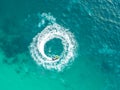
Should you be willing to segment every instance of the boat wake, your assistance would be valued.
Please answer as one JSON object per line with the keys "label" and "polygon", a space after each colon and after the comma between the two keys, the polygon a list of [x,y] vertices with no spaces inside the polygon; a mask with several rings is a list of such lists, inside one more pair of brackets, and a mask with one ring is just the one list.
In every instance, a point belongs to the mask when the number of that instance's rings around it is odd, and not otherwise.
{"label": "boat wake", "polygon": [[[55,70],[60,71],[71,62],[74,60],[76,48],[77,47],[77,43],[75,39],[73,34],[67,29],[61,26],[55,22],[50,23],[48,26],[47,26],[39,33],[34,37],[32,42],[29,47],[32,58],[37,62],[37,64],[42,66],[47,69],[51,70]],[[58,59],[54,60],[53,61],[52,57],[47,56],[44,51],[44,47],[47,42],[55,38],[60,39],[62,41],[63,49],[64,49]],[[47,14],[43,14],[46,15],[48,20],[52,20],[49,18],[48,18]],[[44,22],[43,20],[42,23]],[[39,26],[41,26],[40,24]]]}

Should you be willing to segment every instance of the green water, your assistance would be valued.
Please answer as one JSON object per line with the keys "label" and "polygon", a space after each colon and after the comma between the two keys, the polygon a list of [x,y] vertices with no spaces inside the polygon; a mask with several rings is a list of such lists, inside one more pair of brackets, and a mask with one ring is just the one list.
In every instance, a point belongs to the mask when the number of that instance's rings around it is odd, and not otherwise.
{"label": "green water", "polygon": [[[120,55],[120,19],[120,5],[119,0],[102,0],[104,1],[98,0],[93,1],[81,0],[0,0],[0,90],[120,90],[120,59],[119,61]],[[32,59],[28,48],[34,36],[43,30],[36,27],[41,19],[38,16],[38,14],[49,13],[56,18],[56,22],[64,27],[69,29],[75,36],[76,42],[77,40],[78,46],[77,51],[75,55],[75,60],[62,71],[60,72],[49,70],[44,69],[42,66],[38,66],[34,60]],[[62,52],[62,48],[61,42],[52,40],[54,41],[48,42],[48,47],[46,43],[46,53],[53,54],[58,54],[58,55]],[[51,53],[47,52],[48,49],[54,50]],[[54,48],[50,43],[55,44]],[[42,27],[44,30],[45,26]],[[59,43],[53,43],[58,42]]]}

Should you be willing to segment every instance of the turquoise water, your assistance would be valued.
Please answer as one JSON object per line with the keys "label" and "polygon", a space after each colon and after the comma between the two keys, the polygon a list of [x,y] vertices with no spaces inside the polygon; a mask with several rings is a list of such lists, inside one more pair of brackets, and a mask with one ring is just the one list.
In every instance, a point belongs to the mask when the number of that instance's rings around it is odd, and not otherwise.
{"label": "turquoise water", "polygon": [[[0,59],[0,90],[57,90],[55,89],[62,90],[120,90],[120,32],[120,0],[94,0],[90,1],[86,0],[18,0],[0,0]],[[74,56],[74,62],[70,63],[60,72],[52,70],[48,70],[37,64],[36,63],[31,56],[29,49],[30,44],[37,33],[41,32],[47,26],[51,20],[45,18],[40,15],[45,13],[49,16],[53,16],[55,18],[57,23],[65,28],[69,29],[70,32],[72,32],[78,45],[77,50]],[[63,47],[60,40],[50,40],[46,45],[45,50],[46,54],[50,55],[56,54],[60,55],[63,50]],[[44,24],[40,24],[40,29],[39,24],[42,20],[46,20]]]}
{"label": "turquoise water", "polygon": [[62,43],[63,42],[59,39],[55,38],[56,39],[53,39],[49,41],[45,44],[45,52],[47,56],[58,55],[60,56],[61,54],[64,49]]}

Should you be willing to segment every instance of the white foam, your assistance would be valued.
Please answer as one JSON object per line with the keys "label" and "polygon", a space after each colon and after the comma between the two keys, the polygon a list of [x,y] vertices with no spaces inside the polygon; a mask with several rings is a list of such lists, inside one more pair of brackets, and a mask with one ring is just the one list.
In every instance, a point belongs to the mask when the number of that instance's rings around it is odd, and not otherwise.
{"label": "white foam", "polygon": [[[72,33],[67,29],[65,29],[65,28],[61,26],[56,23],[54,23],[52,24],[47,26],[43,31],[39,33],[33,38],[33,42],[30,45],[30,51],[32,58],[36,61],[38,65],[42,65],[45,68],[50,70],[52,69],[60,71],[66,66],[67,66],[68,63],[74,60],[75,51],[77,44]],[[54,61],[52,61],[52,58],[47,56],[44,51],[44,45],[50,40],[55,38],[57,38],[62,40],[62,45],[63,43],[64,50],[61,55],[59,59]]]}

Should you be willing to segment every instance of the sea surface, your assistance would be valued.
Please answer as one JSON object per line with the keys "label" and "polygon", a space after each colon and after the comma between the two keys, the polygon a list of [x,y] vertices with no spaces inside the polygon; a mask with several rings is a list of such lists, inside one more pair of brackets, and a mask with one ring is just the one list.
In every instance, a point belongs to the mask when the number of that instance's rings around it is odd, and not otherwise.
{"label": "sea surface", "polygon": [[[120,0],[0,0],[0,90],[120,90]],[[67,64],[63,70],[59,71],[55,70],[49,70],[41,65],[38,65],[32,57],[30,53],[29,47],[35,36],[42,31],[43,31],[46,26],[49,25],[48,21],[54,21],[58,24],[63,27],[69,30],[75,37],[78,46],[75,55],[74,53],[74,58],[73,62]],[[62,44],[60,40],[54,39],[46,43],[45,48],[45,52],[48,56],[51,54],[60,54],[64,49]],[[43,13],[47,16],[42,17]]]}

